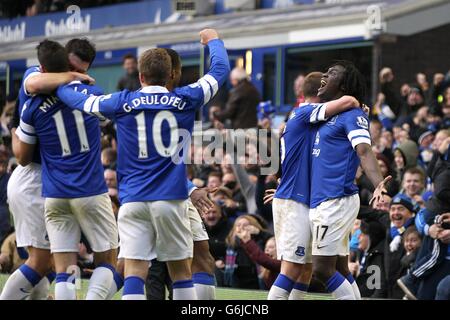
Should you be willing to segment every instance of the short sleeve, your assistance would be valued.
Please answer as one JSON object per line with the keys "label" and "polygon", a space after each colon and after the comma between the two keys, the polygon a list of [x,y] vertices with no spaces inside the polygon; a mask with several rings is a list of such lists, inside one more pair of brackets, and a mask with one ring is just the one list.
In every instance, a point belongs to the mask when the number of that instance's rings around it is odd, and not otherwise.
{"label": "short sleeve", "polygon": [[302,105],[292,113],[291,117],[298,117],[299,120],[305,123],[309,123],[314,124],[322,121],[326,121],[325,115],[326,109],[326,104],[309,104],[305,105]]}
{"label": "short sleeve", "polygon": [[34,76],[39,75],[41,72],[39,68],[37,67],[32,67],[28,69],[27,69],[24,75],[21,88],[22,92],[27,96],[31,96],[32,95],[28,93],[26,89],[26,84],[28,80]]}
{"label": "short sleeve", "polygon": [[344,125],[348,140],[351,142],[353,149],[355,149],[357,145],[364,143],[371,145],[371,139],[369,131],[369,121],[366,115],[359,109],[355,109],[345,114]]}

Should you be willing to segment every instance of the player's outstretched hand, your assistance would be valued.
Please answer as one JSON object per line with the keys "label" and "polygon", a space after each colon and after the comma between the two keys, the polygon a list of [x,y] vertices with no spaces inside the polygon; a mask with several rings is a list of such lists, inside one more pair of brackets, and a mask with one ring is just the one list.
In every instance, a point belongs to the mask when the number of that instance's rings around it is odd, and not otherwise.
{"label": "player's outstretched hand", "polygon": [[392,178],[392,176],[388,176],[381,182],[380,182],[374,191],[373,196],[369,203],[369,205],[372,205],[373,202],[375,202],[375,205],[379,203],[383,203],[384,202],[384,198],[383,195],[386,194],[387,194],[386,185]]}
{"label": "player's outstretched hand", "polygon": [[95,79],[86,74],[81,73],[77,72],[70,72],[74,78],[74,80],[78,81],[91,85],[95,84]]}
{"label": "player's outstretched hand", "polygon": [[265,206],[267,204],[268,204],[273,201],[274,195],[276,191],[276,189],[267,189],[265,192],[264,198],[263,198]]}
{"label": "player's outstretched hand", "polygon": [[209,193],[213,193],[217,191],[217,188],[210,188],[204,187],[206,188],[200,188],[196,189],[191,193],[190,198],[194,206],[199,212],[202,217],[214,206],[214,203],[209,199],[208,195]]}
{"label": "player's outstretched hand", "polygon": [[219,39],[219,36],[216,30],[214,29],[204,29],[199,33],[200,37],[200,40],[201,44],[206,45],[207,45],[209,41],[216,39]]}

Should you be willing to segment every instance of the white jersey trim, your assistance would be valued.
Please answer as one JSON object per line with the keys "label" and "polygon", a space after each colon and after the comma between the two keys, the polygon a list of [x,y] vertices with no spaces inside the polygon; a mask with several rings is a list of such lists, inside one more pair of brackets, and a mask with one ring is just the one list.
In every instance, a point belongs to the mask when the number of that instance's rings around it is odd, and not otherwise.
{"label": "white jersey trim", "polygon": [[22,142],[24,142],[28,144],[36,144],[37,140],[36,136],[30,135],[26,133],[19,127],[18,127],[15,133],[17,133],[16,134]]}

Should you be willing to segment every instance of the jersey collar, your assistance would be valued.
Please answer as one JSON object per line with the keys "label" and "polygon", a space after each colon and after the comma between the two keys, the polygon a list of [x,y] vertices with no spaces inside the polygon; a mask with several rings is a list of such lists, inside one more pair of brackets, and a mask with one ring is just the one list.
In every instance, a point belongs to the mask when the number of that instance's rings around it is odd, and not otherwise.
{"label": "jersey collar", "polygon": [[169,92],[167,88],[160,86],[146,86],[141,89],[140,92],[147,93],[167,93]]}

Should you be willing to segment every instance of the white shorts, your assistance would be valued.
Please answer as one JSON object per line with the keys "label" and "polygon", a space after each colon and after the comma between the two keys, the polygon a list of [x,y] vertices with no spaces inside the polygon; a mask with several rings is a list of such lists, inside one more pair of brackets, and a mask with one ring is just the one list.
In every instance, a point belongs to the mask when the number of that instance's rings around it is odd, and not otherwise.
{"label": "white shorts", "polygon": [[88,197],[67,199],[61,198],[46,198],[45,203],[45,213],[46,225],[50,240],[52,252],[78,252],[81,233],[82,231],[94,252],[104,252],[118,247],[118,230],[113,211],[111,201],[107,193]]}
{"label": "white shorts", "polygon": [[181,260],[193,257],[193,239],[188,215],[187,200],[166,200],[164,201],[132,202],[123,204],[119,210],[118,221],[120,240],[120,251],[119,258],[122,258],[149,261],[157,257],[159,261],[172,261]]}
{"label": "white shorts", "polygon": [[30,246],[35,248],[44,249],[50,249],[50,244],[47,233],[45,223],[44,204],[45,200],[42,196],[41,165],[32,163],[24,167],[18,165],[13,172],[9,180],[7,188],[7,194],[10,211],[12,212],[16,234],[17,247],[26,247]]}
{"label": "white shorts", "polygon": [[209,240],[209,237],[206,231],[205,225],[204,224],[197,210],[192,203],[191,200],[187,200],[188,204],[188,214],[190,222],[190,227],[192,234],[194,243],[195,242]]}
{"label": "white shorts", "polygon": [[359,211],[360,205],[359,194],[335,199],[333,199],[323,202],[316,208],[310,210],[310,217],[313,237],[312,250],[312,254],[316,256],[345,256],[349,255],[349,241],[351,232]]}
{"label": "white shorts", "polygon": [[294,263],[303,264],[312,262],[311,251],[311,233],[309,217],[309,207],[302,203],[293,200],[287,199],[274,198],[272,206],[273,210],[273,220],[277,251],[277,259],[287,261]]}

